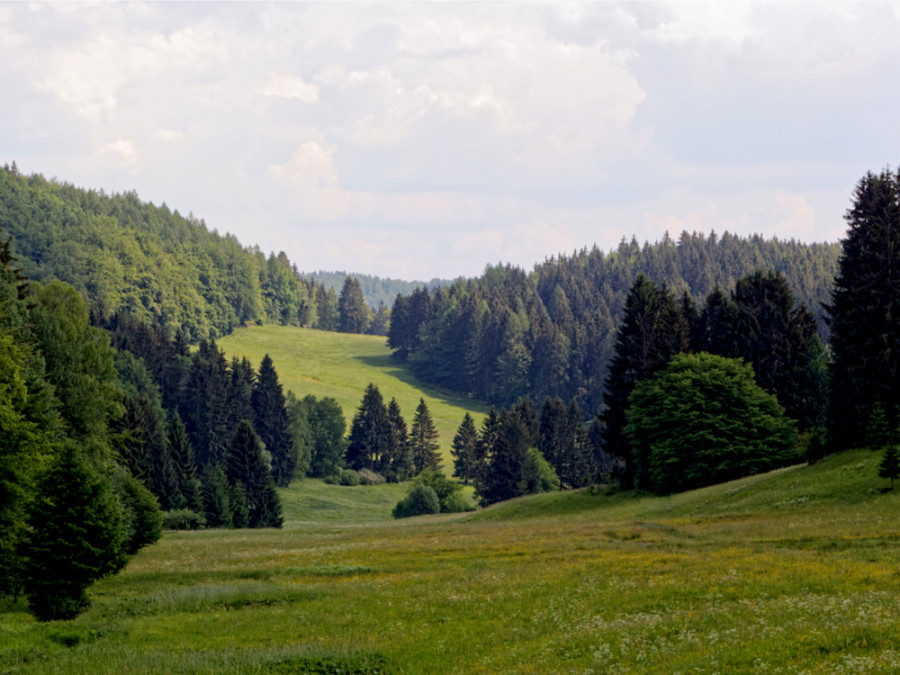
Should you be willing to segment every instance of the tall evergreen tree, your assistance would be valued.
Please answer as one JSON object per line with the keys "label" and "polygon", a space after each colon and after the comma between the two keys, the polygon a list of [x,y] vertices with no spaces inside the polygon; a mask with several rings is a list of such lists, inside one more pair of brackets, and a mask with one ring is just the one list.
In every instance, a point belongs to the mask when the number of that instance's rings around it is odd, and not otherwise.
{"label": "tall evergreen tree", "polygon": [[125,563],[125,537],[121,508],[112,491],[108,478],[79,455],[79,451],[71,444],[66,447],[41,480],[37,496],[31,507],[29,515],[30,534],[25,549],[24,585],[30,609],[39,620],[72,619],[88,605],[86,589],[96,580],[119,570]]}
{"label": "tall evergreen tree", "polygon": [[343,286],[338,303],[339,315],[339,331],[347,333],[364,333],[370,323],[369,313],[359,282],[353,277],[347,277]]}
{"label": "tall evergreen tree", "polygon": [[408,480],[415,475],[415,465],[406,422],[402,416],[399,405],[393,397],[388,405],[387,412],[390,431],[390,464],[384,468],[385,474],[389,480],[397,482]]}
{"label": "tall evergreen tree", "polygon": [[263,359],[252,392],[253,427],[271,456],[272,478],[278,486],[287,486],[294,476],[297,462],[297,454],[290,431],[290,422],[286,407],[284,394],[271,358],[266,354]]}
{"label": "tall evergreen tree", "polygon": [[424,399],[420,398],[413,420],[410,432],[410,437],[416,474],[420,473],[427,468],[436,471],[440,471],[441,457],[439,453],[438,434],[435,427]]}
{"label": "tall evergreen tree", "polygon": [[264,460],[262,447],[259,439],[249,422],[245,420],[240,423],[226,459],[225,469],[230,485],[242,485],[248,514],[247,523],[250,528],[269,527],[281,527],[283,520],[281,514],[281,506],[272,480],[270,471]]}
{"label": "tall evergreen tree", "polygon": [[350,468],[357,470],[364,468],[377,471],[381,468],[382,456],[390,453],[391,432],[386,408],[380,390],[371,382],[366,389],[359,408],[351,424],[348,446],[346,452],[345,459]]}
{"label": "tall evergreen tree", "polygon": [[478,448],[479,442],[478,433],[472,416],[467,411],[452,442],[451,454],[454,461],[454,476],[460,478],[466,484],[475,477],[478,458]]}
{"label": "tall evergreen tree", "polygon": [[881,407],[891,428],[896,428],[900,414],[900,388],[896,385],[900,377],[900,312],[896,309],[900,300],[900,176],[884,169],[878,175],[868,172],[855,187],[852,204],[845,216],[849,230],[842,242],[842,254],[832,293],[830,306],[826,307],[829,317],[833,358],[831,372],[831,393],[828,418],[829,442],[834,450],[864,445],[866,428],[872,415]]}
{"label": "tall evergreen tree", "polygon": [[604,424],[604,443],[606,452],[622,459],[625,464],[621,479],[626,486],[631,484],[634,469],[630,464],[630,445],[624,432],[628,399],[636,383],[649,377],[663,368],[673,356],[686,348],[686,332],[676,301],[666,286],[659,288],[643,275],[637,275],[626,300],[624,317],[617,336],[615,351],[608,374],[602,416]]}
{"label": "tall evergreen tree", "polygon": [[172,458],[179,489],[186,504],[187,508],[199,513],[203,512],[202,490],[193,449],[190,444],[183,422],[175,411],[170,411],[168,424],[167,441],[169,452]]}

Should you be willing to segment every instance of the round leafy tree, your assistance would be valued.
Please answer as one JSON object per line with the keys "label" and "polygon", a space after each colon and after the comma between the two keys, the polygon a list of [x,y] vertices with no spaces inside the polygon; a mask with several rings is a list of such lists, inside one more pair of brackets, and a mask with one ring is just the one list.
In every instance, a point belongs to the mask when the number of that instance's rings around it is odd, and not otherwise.
{"label": "round leafy tree", "polygon": [[677,492],[722,482],[783,466],[793,458],[796,438],[793,422],[785,417],[776,399],[756,384],[751,367],[743,362],[705,353],[677,355],[656,377],[638,383],[629,399],[626,431],[633,450],[637,486],[661,493]]}

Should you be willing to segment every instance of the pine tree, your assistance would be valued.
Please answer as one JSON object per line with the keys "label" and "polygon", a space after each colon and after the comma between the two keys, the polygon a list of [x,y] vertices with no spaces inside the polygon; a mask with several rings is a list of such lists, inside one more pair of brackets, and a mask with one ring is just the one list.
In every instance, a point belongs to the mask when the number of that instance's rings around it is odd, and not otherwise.
{"label": "pine tree", "polygon": [[842,244],[843,251],[827,311],[831,330],[830,343],[833,355],[828,420],[829,443],[834,450],[865,445],[866,427],[872,411],[881,406],[891,429],[896,427],[900,413],[900,388],[896,384],[900,378],[900,312],[895,309],[900,298],[900,177],[885,169],[879,174],[867,173],[856,186],[852,205],[845,215],[849,230]]}
{"label": "pine tree", "polygon": [[879,476],[883,478],[889,478],[891,481],[891,490],[894,490],[894,482],[895,478],[900,477],[900,454],[897,446],[892,444],[887,447],[884,455],[879,465]]}
{"label": "pine tree", "polygon": [[39,620],[72,619],[88,605],[86,590],[94,581],[120,569],[125,563],[125,538],[121,508],[112,491],[108,478],[81,458],[77,449],[69,444],[40,482],[37,496],[31,507],[28,520],[31,531],[25,549],[24,585],[30,609]]}
{"label": "pine tree", "polygon": [[454,476],[460,478],[466,484],[474,478],[476,466],[479,440],[474,420],[467,411],[454,437],[452,444],[451,454],[454,460]]}
{"label": "pine tree", "polygon": [[390,466],[386,468],[386,475],[392,482],[402,482],[413,477],[415,470],[413,455],[406,422],[402,416],[399,404],[392,398],[387,409],[388,420],[390,429]]}
{"label": "pine tree", "polygon": [[437,441],[438,435],[424,399],[420,398],[411,427],[410,437],[416,474],[428,468],[439,472],[441,464],[441,458]]}
{"label": "pine tree", "polygon": [[279,381],[271,359],[267,353],[262,361],[252,393],[253,427],[272,458],[272,478],[278,486],[287,486],[293,478],[297,462],[297,456],[290,430],[290,423],[282,387]]}

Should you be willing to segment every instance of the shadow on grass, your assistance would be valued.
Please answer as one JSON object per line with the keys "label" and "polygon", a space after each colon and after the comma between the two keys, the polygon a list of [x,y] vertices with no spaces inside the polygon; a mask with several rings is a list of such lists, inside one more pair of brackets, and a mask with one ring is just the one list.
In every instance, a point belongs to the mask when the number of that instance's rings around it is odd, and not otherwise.
{"label": "shadow on grass", "polygon": [[475,399],[470,399],[461,394],[439,387],[428,384],[417,378],[406,365],[392,354],[382,355],[361,355],[352,357],[370,367],[379,369],[384,373],[397,379],[404,383],[420,390],[432,398],[438,400],[442,403],[447,405],[464,407],[483,412],[487,412],[487,405],[482,401]]}

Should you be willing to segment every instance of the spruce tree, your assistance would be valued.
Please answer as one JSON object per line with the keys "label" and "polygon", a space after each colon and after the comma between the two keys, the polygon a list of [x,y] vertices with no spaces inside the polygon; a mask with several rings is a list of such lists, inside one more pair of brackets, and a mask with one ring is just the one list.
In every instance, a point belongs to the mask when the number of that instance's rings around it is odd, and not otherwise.
{"label": "spruce tree", "polygon": [[451,454],[454,460],[454,476],[460,478],[466,484],[474,478],[475,474],[479,442],[478,433],[472,416],[467,411],[452,442]]}
{"label": "spruce tree", "polygon": [[125,563],[125,536],[120,505],[112,491],[108,477],[81,457],[75,445],[67,445],[41,480],[36,498],[31,506],[28,519],[30,532],[25,548],[24,585],[30,610],[41,621],[73,618],[88,605],[86,590],[96,580],[119,570]]}
{"label": "spruce tree", "polygon": [[364,468],[376,471],[380,468],[382,456],[390,451],[391,432],[387,412],[380,390],[371,382],[366,389],[359,408],[351,424],[348,446],[346,452],[346,461],[350,468],[357,470]]}
{"label": "spruce tree", "polygon": [[413,477],[415,470],[413,455],[406,422],[402,416],[399,405],[393,397],[387,408],[388,419],[390,430],[390,466],[385,468],[385,474],[390,481],[397,482],[405,481]]}
{"label": "spruce tree", "polygon": [[220,464],[209,464],[204,468],[202,483],[202,493],[205,522],[210,528],[231,527],[233,520],[233,511],[228,481],[224,470]]}
{"label": "spruce tree", "polygon": [[624,432],[628,398],[637,383],[651,376],[663,368],[675,354],[685,350],[687,346],[687,332],[677,304],[667,286],[660,288],[641,274],[636,278],[626,299],[625,313],[617,335],[615,350],[607,376],[602,415],[605,451],[621,459],[624,466],[620,478],[623,485],[629,486],[633,478],[633,467],[630,462],[630,444]]}
{"label": "spruce tree", "polygon": [[887,447],[884,455],[879,465],[879,476],[883,478],[889,478],[891,481],[891,490],[894,490],[894,482],[895,478],[900,477],[900,454],[897,446],[892,444]]}
{"label": "spruce tree", "polygon": [[[230,485],[242,484],[246,501],[248,526],[253,528],[266,527],[278,527],[282,526],[281,507],[269,469],[265,462],[260,441],[249,422],[245,420],[240,423],[226,459],[225,471]],[[232,504],[232,517],[234,512]]]}
{"label": "spruce tree", "polygon": [[284,394],[271,358],[266,354],[263,359],[252,392],[253,426],[260,439],[271,456],[271,473],[276,485],[287,486],[294,476],[297,462],[297,456],[290,430],[290,420],[287,412]]}
{"label": "spruce tree", "polygon": [[900,402],[900,315],[896,308],[900,299],[900,177],[886,169],[877,174],[867,173],[856,186],[851,207],[845,215],[849,230],[842,244],[842,254],[827,311],[831,330],[830,340],[833,356],[831,371],[831,392],[827,425],[831,448],[838,449],[864,445],[866,441],[866,427],[874,410],[882,408],[890,428],[897,427]]}
{"label": "spruce tree", "polygon": [[369,324],[369,312],[358,280],[353,277],[346,277],[338,302],[339,318],[339,331],[346,333],[364,333]]}
{"label": "spruce tree", "polygon": [[437,441],[438,435],[424,399],[420,398],[411,427],[410,437],[416,474],[428,468],[439,472],[441,464],[441,458]]}
{"label": "spruce tree", "polygon": [[198,513],[202,513],[203,509],[202,488],[199,478],[193,449],[187,436],[184,425],[176,411],[170,411],[168,426],[167,443],[174,467],[180,492],[188,508]]}

